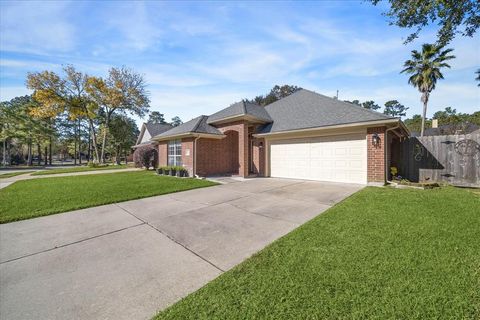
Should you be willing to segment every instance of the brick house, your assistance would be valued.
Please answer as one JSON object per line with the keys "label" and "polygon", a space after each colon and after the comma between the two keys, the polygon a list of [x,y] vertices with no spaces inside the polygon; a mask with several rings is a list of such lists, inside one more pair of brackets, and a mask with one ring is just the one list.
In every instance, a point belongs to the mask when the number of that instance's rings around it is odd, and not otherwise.
{"label": "brick house", "polygon": [[185,167],[191,176],[236,175],[243,177],[254,176],[291,178],[354,183],[383,183],[387,178],[390,165],[398,142],[409,134],[401,120],[348,103],[327,97],[304,89],[264,107],[248,102],[238,102],[210,116],[203,115],[153,137],[152,141],[158,144],[159,166],[176,165]]}
{"label": "brick house", "polygon": [[142,124],[139,135],[137,139],[136,144],[131,148],[135,149],[142,146],[149,145],[155,145],[155,142],[150,139],[155,136],[156,136],[173,128],[172,124],[164,123],[166,124],[156,123],[152,123],[148,122]]}

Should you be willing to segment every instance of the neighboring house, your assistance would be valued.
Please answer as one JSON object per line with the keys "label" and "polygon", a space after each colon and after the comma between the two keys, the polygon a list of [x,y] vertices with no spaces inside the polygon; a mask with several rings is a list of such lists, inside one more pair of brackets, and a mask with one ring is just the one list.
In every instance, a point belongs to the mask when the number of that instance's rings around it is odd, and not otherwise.
{"label": "neighboring house", "polygon": [[251,175],[353,183],[384,182],[390,165],[390,159],[400,140],[410,134],[400,119],[391,117],[303,89],[289,96],[264,107],[246,102],[238,102],[210,116],[203,115],[153,137],[159,148],[159,166],[180,165],[187,169],[191,175],[205,176],[230,174],[246,177]]}
{"label": "neighboring house", "polygon": [[148,145],[155,145],[155,144],[151,139],[151,138],[169,130],[173,128],[174,127],[170,124],[165,124],[147,123],[143,123],[138,137],[136,143],[132,148],[137,148],[141,146]]}

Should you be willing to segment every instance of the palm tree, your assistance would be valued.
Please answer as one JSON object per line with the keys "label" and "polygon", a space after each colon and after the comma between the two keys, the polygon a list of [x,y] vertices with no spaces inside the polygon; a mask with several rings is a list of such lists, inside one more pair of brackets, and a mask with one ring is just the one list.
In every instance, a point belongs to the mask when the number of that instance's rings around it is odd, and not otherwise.
{"label": "palm tree", "polygon": [[412,51],[412,60],[407,60],[404,64],[404,68],[401,73],[411,74],[408,82],[419,90],[422,95],[421,100],[423,103],[423,110],[421,132],[422,137],[424,133],[425,121],[428,101],[430,94],[435,88],[437,81],[444,78],[441,72],[441,68],[450,68],[450,65],[445,62],[456,57],[448,54],[454,50],[452,49],[447,49],[443,50],[443,46],[438,46],[434,44],[422,44],[422,53],[415,50]]}

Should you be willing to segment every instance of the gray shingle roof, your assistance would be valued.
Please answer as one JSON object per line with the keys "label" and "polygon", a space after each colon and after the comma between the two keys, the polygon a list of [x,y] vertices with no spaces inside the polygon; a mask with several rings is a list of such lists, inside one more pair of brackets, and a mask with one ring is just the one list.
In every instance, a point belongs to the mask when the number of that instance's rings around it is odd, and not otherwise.
{"label": "gray shingle roof", "polygon": [[174,127],[170,124],[163,124],[149,123],[145,123],[146,128],[149,132],[152,137],[162,133],[169,130],[173,128]]}
{"label": "gray shingle roof", "polygon": [[388,120],[394,118],[381,113],[369,110],[353,104],[337,100],[305,89],[301,89],[295,93],[266,106],[265,108],[273,122],[265,125],[261,127],[258,133],[269,133],[301,129],[362,122],[378,120]]}
{"label": "gray shingle roof", "polygon": [[256,104],[244,101],[243,101],[232,104],[232,105],[213,114],[208,118],[207,122],[211,123],[227,118],[238,116],[248,115],[253,117],[261,121],[266,122],[270,122],[272,121],[268,113],[265,108]]}
{"label": "gray shingle roof", "polygon": [[208,116],[202,115],[184,123],[180,125],[158,135],[155,137],[166,137],[175,135],[179,135],[187,133],[199,133],[214,134],[223,135],[219,130],[212,126],[207,123]]}

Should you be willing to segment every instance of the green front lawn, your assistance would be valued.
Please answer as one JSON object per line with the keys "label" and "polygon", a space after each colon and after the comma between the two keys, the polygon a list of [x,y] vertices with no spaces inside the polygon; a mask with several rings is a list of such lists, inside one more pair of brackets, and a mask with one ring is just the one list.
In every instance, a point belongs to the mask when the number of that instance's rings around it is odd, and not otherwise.
{"label": "green front lawn", "polygon": [[14,177],[20,175],[26,174],[34,172],[35,171],[20,171],[18,172],[12,172],[4,173],[0,173],[0,179],[4,179]]}
{"label": "green front lawn", "polygon": [[119,169],[125,169],[128,167],[125,165],[108,165],[110,166],[98,167],[92,167],[84,166],[65,168],[53,169],[41,171],[38,171],[32,174],[33,176],[40,175],[60,174],[65,173],[72,173],[90,171],[106,170]]}
{"label": "green front lawn", "polygon": [[157,315],[157,319],[480,319],[480,196],[467,190],[448,188],[429,190],[406,190],[369,187],[357,193],[284,237],[191,295]]}
{"label": "green front lawn", "polygon": [[5,188],[0,190],[0,223],[4,223],[73,210],[134,199],[135,199],[215,185],[215,183],[209,181],[190,178],[179,178],[157,175],[151,171],[135,171],[133,172],[123,172],[112,174],[101,174],[77,176],[44,178],[19,181]]}

